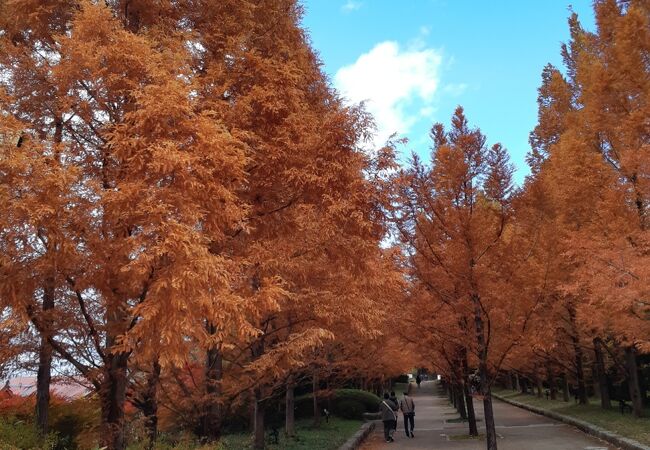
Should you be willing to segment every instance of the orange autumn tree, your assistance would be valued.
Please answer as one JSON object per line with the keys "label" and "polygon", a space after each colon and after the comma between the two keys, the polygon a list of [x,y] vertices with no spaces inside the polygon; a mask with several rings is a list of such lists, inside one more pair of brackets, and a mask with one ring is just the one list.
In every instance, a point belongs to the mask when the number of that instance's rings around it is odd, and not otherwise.
{"label": "orange autumn tree", "polygon": [[[57,277],[67,285],[61,303],[61,317],[80,339],[47,337],[55,351],[96,386],[102,399],[103,443],[110,448],[124,448],[124,409],[128,364],[136,345],[143,358],[156,351],[163,364],[176,364],[187,350],[188,336],[205,345],[210,338],[205,335],[203,321],[212,316],[239,335],[253,332],[242,320],[242,302],[232,294],[229,263],[221,256],[209,252],[209,244],[223,240],[227,229],[235,228],[244,214],[233,190],[243,180],[245,159],[241,144],[209,112],[197,109],[190,73],[191,55],[185,45],[184,30],[175,30],[162,40],[163,24],[145,24],[147,17],[117,5],[58,2],[40,6],[35,14],[23,13],[31,10],[26,1],[3,4],[5,17],[13,17],[12,23],[3,23],[3,45],[24,64],[42,65],[43,52],[48,69],[45,84],[65,101],[54,115],[63,119],[59,152],[66,165],[82,174],[80,183],[69,191],[68,205],[83,205],[83,210],[77,212],[69,266],[58,268]],[[45,328],[35,311],[34,294],[27,289],[15,296],[14,308],[30,318],[39,332]],[[41,123],[54,123],[46,116],[24,116],[25,129],[35,129]],[[36,133],[37,143],[47,148],[55,137],[55,133]],[[57,17],[67,17],[62,28],[48,28]],[[21,111],[19,103],[10,103],[7,109]],[[48,100],[36,96],[34,103]],[[48,109],[32,107],[35,112]]]}
{"label": "orange autumn tree", "polygon": [[[65,164],[62,152],[63,127],[62,102],[51,82],[50,60],[55,56],[47,51],[53,42],[49,39],[51,32],[59,32],[68,15],[41,13],[46,18],[34,25],[29,33],[20,33],[10,24],[0,26],[6,33],[0,43],[0,67],[4,68],[1,86],[0,110],[2,115],[3,177],[2,183],[7,195],[3,200],[3,216],[6,220],[2,227],[6,270],[4,304],[17,319],[22,309],[15,309],[17,298],[32,297],[31,314],[41,325],[35,334],[39,342],[33,359],[38,366],[37,383],[36,422],[41,434],[47,434],[50,375],[53,357],[49,338],[56,328],[54,308],[65,282],[56,272],[72,260],[75,220],[80,204],[71,204],[73,187],[79,182],[80,172]],[[0,13],[3,21],[14,21],[11,8],[3,3]]]}
{"label": "orange autumn tree", "polygon": [[[8,111],[23,121],[15,128],[33,131],[40,149],[34,164],[44,164],[49,148],[58,147],[61,170],[77,175],[61,191],[55,211],[68,211],[75,220],[41,220],[66,237],[66,264],[50,264],[57,282],[57,325],[74,337],[48,333],[51,325],[38,314],[36,288],[17,280],[35,272],[33,263],[22,272],[11,269],[13,281],[3,280],[3,293],[18,289],[10,305],[43,334],[57,357],[94,384],[102,399],[103,443],[112,448],[124,447],[124,406],[127,395],[151,418],[151,436],[155,438],[155,388],[157,376],[174,379],[179,367],[201,368],[192,399],[200,435],[218,438],[225,403],[241,401],[251,389],[262,395],[277,388],[289,373],[315,362],[308,357],[328,341],[352,328],[360,340],[379,335],[387,285],[400,276],[385,276],[393,263],[377,249],[384,231],[380,222],[380,201],[366,177],[371,164],[358,147],[370,131],[368,118],[359,108],[346,108],[329,86],[299,24],[300,8],[293,2],[179,2],[172,4],[146,1],[84,2],[52,1],[34,6],[34,1],[3,2],[3,17],[16,18],[2,23],[9,91],[28,92],[32,82],[39,83],[34,95],[7,96]],[[33,212],[15,220],[16,228],[33,220]],[[18,201],[8,204],[8,212],[18,208]]]}
{"label": "orange autumn tree", "polygon": [[[547,380],[552,398],[556,397],[558,376],[562,379],[562,386],[565,396],[569,395],[567,387],[569,383],[577,385],[576,395],[582,405],[587,403],[587,381],[590,366],[584,340],[587,336],[584,324],[580,322],[576,313],[583,297],[569,294],[563,287],[575,277],[576,262],[565,257],[567,248],[559,213],[546,194],[545,186],[533,175],[527,179],[523,191],[515,201],[515,225],[513,229],[517,239],[521,242],[525,255],[516,271],[517,289],[521,296],[528,296],[535,300],[538,320],[532,322],[527,337],[530,345],[516,349],[506,363],[506,368],[524,377],[519,385],[525,390],[530,380],[538,389],[537,394],[541,396],[543,380]],[[574,209],[574,217],[580,213]],[[590,208],[584,207],[585,213]]]}
{"label": "orange autumn tree", "polygon": [[[649,160],[647,129],[649,80],[647,63],[648,41],[648,4],[639,1],[621,2],[602,0],[594,3],[597,29],[593,32],[584,31],[575,13],[569,20],[571,40],[562,50],[567,75],[550,66],[545,69],[540,95],[539,123],[531,137],[533,148],[531,161],[538,184],[542,185],[554,213],[558,231],[564,236],[563,260],[572,266],[572,275],[560,284],[564,294],[576,298],[575,311],[578,322],[588,330],[593,341],[596,362],[603,372],[602,350],[607,341],[615,347],[624,347],[626,365],[625,369],[636,416],[642,413],[636,363],[636,352],[647,348],[648,323],[647,280],[648,273],[647,204],[650,191],[647,176]],[[601,389],[604,383],[603,373],[598,373]]]}
{"label": "orange autumn tree", "polygon": [[463,307],[458,285],[449,284],[443,288],[441,278],[436,281],[437,287],[430,284],[433,274],[420,266],[414,269],[426,282],[417,284],[411,288],[405,316],[401,321],[408,324],[410,329],[419,329],[418,342],[422,352],[420,366],[430,368],[443,376],[446,388],[462,419],[467,419],[469,436],[479,436],[474,408],[471,382],[472,368],[476,366],[476,359],[471,344],[474,339],[474,333],[468,318],[468,312]]}
{"label": "orange autumn tree", "polygon": [[470,128],[460,106],[453,115],[451,128],[447,131],[440,123],[433,126],[431,133],[433,142],[431,167],[425,166],[414,156],[412,164],[394,177],[398,190],[395,199],[394,219],[407,254],[411,255],[410,264],[414,283],[429,295],[423,297],[439,306],[435,312],[439,315],[450,315],[450,322],[465,328],[468,338],[463,343],[473,355],[478,371],[484,406],[488,449],[496,449],[496,439],[490,387],[501,363],[510,350],[521,342],[522,333],[533,308],[526,299],[513,304],[514,285],[509,282],[518,262],[512,257],[519,253],[513,247],[507,231],[511,221],[512,171],[505,149],[498,144],[488,148],[479,130]]}
{"label": "orange autumn tree", "polygon": [[[187,19],[192,24],[195,54],[193,64],[201,107],[223,113],[230,132],[246,144],[246,182],[236,193],[249,207],[240,227],[232,229],[226,241],[212,246],[212,252],[225,255],[236,264],[241,275],[233,287],[240,296],[247,299],[245,317],[258,331],[232,348],[224,348],[216,338],[206,356],[205,395],[201,403],[205,411],[201,433],[213,439],[218,437],[223,405],[239,401],[252,394],[258,407],[256,430],[258,441],[263,437],[263,413],[265,401],[293,369],[300,369],[310,350],[332,338],[331,325],[337,316],[350,315],[359,308],[374,311],[368,293],[356,288],[367,277],[378,277],[364,268],[363,259],[376,249],[382,230],[373,224],[375,204],[364,197],[372,193],[362,175],[367,162],[357,145],[369,133],[367,117],[357,108],[345,108],[329,86],[302,30],[298,26],[301,11],[294,1],[259,2],[205,3],[199,16],[187,10]],[[350,320],[356,326],[362,328],[366,322]],[[216,324],[208,323],[209,330],[215,330]],[[269,26],[276,31],[269,35]]]}

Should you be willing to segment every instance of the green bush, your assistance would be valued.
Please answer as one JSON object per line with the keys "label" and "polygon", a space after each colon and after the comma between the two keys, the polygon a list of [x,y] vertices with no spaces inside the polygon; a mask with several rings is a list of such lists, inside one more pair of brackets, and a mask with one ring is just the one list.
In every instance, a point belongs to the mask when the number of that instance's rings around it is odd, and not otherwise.
{"label": "green bush", "polygon": [[[296,419],[313,417],[313,399],[311,394],[306,394],[295,398],[294,402],[295,408],[295,417]],[[325,400],[326,399],[321,399],[321,402]]]}
{"label": "green bush", "polygon": [[[375,394],[365,391],[354,389],[337,389],[332,394],[332,412],[336,415],[345,418],[361,419],[364,412],[378,412],[381,401]],[[313,399],[312,394],[307,394],[295,398],[295,415],[296,419],[313,417]],[[327,406],[327,397],[324,396],[319,398],[319,405],[321,409]],[[346,408],[351,404],[347,401],[356,403],[351,412],[347,412]]]}
{"label": "green bush", "polygon": [[381,399],[373,393],[361,390],[353,389],[340,389],[335,392],[335,403],[347,399],[348,399],[357,401],[364,405],[364,412],[376,412],[380,409]]}
{"label": "green bush", "polygon": [[65,448],[59,446],[57,435],[53,432],[43,438],[39,436],[33,423],[14,418],[6,417],[0,417],[0,447],[4,450],[54,450],[60,448]]}
{"label": "green bush", "polygon": [[100,404],[96,397],[74,399],[76,400],[66,402],[58,402],[50,404],[50,423],[51,429],[57,433],[61,442],[60,447],[69,450],[88,448],[92,448],[96,443],[99,437],[97,431],[99,427],[100,409]]}
{"label": "green bush", "polygon": [[366,410],[364,404],[356,400],[350,399],[343,399],[336,402],[334,408],[334,414],[341,418],[353,420],[363,420],[363,415]]}

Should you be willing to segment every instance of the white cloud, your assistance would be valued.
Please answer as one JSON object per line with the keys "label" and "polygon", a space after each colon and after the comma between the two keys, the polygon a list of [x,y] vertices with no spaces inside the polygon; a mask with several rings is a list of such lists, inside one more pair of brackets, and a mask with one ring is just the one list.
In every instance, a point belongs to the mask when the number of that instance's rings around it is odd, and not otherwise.
{"label": "white cloud", "polygon": [[446,85],[443,89],[445,93],[450,95],[456,97],[460,96],[467,90],[468,86],[466,83],[453,83]]}
{"label": "white cloud", "polygon": [[341,8],[342,11],[347,13],[350,12],[360,9],[362,7],[362,3],[359,1],[351,0],[347,0],[346,2]]}
{"label": "white cloud", "polygon": [[383,145],[389,136],[394,133],[405,135],[418,120],[433,113],[433,100],[439,86],[442,56],[439,51],[432,49],[400,49],[399,44],[390,40],[378,44],[367,53],[360,56],[355,63],[337,70],[334,79],[338,91],[351,102],[356,103],[364,101],[369,112],[373,114],[378,128],[374,142],[375,146]]}

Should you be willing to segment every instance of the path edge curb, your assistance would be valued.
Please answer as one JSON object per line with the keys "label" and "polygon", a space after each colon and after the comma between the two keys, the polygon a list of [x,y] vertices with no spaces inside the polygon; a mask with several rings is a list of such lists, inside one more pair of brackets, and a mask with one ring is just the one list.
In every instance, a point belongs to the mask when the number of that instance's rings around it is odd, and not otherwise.
{"label": "path edge curb", "polygon": [[650,447],[632,439],[626,438],[615,433],[606,430],[602,428],[586,422],[567,416],[505,398],[499,395],[493,393],[492,396],[497,399],[504,402],[531,412],[551,418],[575,427],[586,433],[599,438],[624,450],[650,450]]}
{"label": "path edge curb", "polygon": [[376,421],[371,421],[363,424],[358,431],[343,444],[338,450],[357,450],[374,429],[376,425]]}

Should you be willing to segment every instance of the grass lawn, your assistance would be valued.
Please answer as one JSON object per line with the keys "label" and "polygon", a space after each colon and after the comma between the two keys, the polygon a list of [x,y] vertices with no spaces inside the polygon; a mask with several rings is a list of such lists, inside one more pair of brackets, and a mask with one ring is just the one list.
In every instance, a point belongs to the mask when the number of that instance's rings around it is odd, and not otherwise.
{"label": "grass lawn", "polygon": [[[347,420],[331,417],[329,423],[322,422],[320,428],[313,428],[311,420],[299,421],[296,424],[296,432],[297,436],[293,439],[289,439],[284,436],[283,431],[280,432],[279,440],[279,444],[268,444],[267,448],[270,450],[295,450],[299,449],[304,450],[334,450],[339,447],[360,428],[362,421]],[[231,435],[223,437],[219,450],[246,450],[251,448],[251,437],[248,433],[247,434]]]}
{"label": "grass lawn", "polygon": [[576,405],[573,401],[567,402],[560,400],[548,400],[531,395],[503,389],[494,389],[493,392],[497,395],[522,403],[553,411],[559,414],[573,417],[595,425],[625,437],[631,438],[647,445],[650,444],[650,408],[645,408],[645,418],[636,418],[628,413],[622,415],[616,406],[617,402],[613,402],[613,410],[605,410],[600,407],[600,399],[592,398],[589,405]]}

